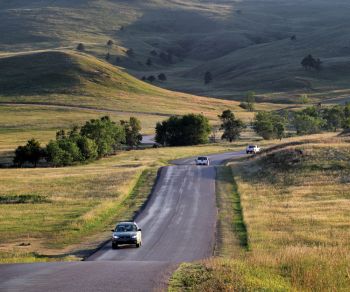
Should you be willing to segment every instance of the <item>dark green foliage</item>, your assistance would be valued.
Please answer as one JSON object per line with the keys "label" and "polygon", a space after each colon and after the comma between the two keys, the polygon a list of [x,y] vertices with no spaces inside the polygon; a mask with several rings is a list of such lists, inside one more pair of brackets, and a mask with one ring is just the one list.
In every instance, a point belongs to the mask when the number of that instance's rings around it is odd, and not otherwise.
{"label": "dark green foliage", "polygon": [[302,60],[301,64],[303,67],[303,68],[307,70],[314,69],[318,71],[321,70],[322,61],[319,58],[315,59],[311,54],[307,56]]}
{"label": "dark green foliage", "polygon": [[87,122],[81,129],[80,134],[92,140],[94,140],[97,145],[98,149],[98,156],[102,157],[112,153],[116,149],[123,143],[125,143],[125,132],[123,127],[111,121],[109,117],[105,116],[100,119],[93,119]]}
{"label": "dark green foliage", "polygon": [[207,84],[211,83],[213,79],[212,74],[211,72],[207,71],[204,75],[204,83]]}
{"label": "dark green foliage", "polygon": [[270,112],[265,112],[263,111],[256,114],[255,119],[253,123],[253,127],[256,133],[261,136],[265,139],[273,139],[277,138],[282,139],[284,136],[286,123],[284,118],[276,113]]}
{"label": "dark green foliage", "polygon": [[208,137],[210,133],[211,128],[210,128],[208,119],[202,115],[189,114],[182,117],[173,116],[166,120],[161,123],[157,123],[156,130],[156,142],[163,145],[176,146],[182,146],[203,144],[208,142]]}
{"label": "dark green foliage", "polygon": [[39,195],[35,194],[24,194],[16,195],[11,194],[7,195],[0,195],[0,204],[27,204],[46,203],[50,201],[44,196]]}
{"label": "dark green foliage", "polygon": [[76,49],[79,51],[85,51],[85,47],[83,43],[80,43],[78,44]]}
{"label": "dark green foliage", "polygon": [[326,125],[325,126],[326,130],[335,131],[336,131],[344,125],[346,125],[345,118],[345,109],[340,106],[335,106],[330,108],[326,108],[322,113],[322,115],[325,121],[326,121]]}
{"label": "dark green foliage", "polygon": [[122,119],[121,124],[124,128],[125,134],[125,141],[126,145],[133,147],[136,146],[140,145],[140,144],[142,140],[142,136],[140,132],[142,128],[141,127],[141,123],[138,119],[134,117],[130,117],[129,121],[125,121],[123,120]]}
{"label": "dark green foliage", "polygon": [[147,81],[151,82],[152,83],[157,79],[152,75],[147,77]]}
{"label": "dark green foliage", "polygon": [[158,75],[158,79],[161,81],[166,81],[167,79],[166,75],[163,73],[162,73]]}
{"label": "dark green foliage", "polygon": [[74,127],[67,135],[64,130],[61,130],[56,133],[56,141],[50,141],[46,148],[47,160],[52,166],[66,166],[96,160],[96,159],[110,154],[123,143],[125,143],[125,128],[111,121],[109,117],[105,116],[100,119],[95,119],[88,121],[80,130],[78,127]]}
{"label": "dark green foliage", "polygon": [[153,64],[152,59],[150,58],[148,58],[146,62],[147,67],[148,66],[152,66]]}
{"label": "dark green foliage", "polygon": [[45,152],[43,148],[41,148],[40,144],[37,140],[33,139],[30,139],[25,146],[19,146],[15,151],[14,164],[20,166],[21,166],[26,163],[30,163],[36,167],[39,161],[45,156]]}
{"label": "dark green foliage", "polygon": [[239,138],[241,132],[244,128],[244,124],[240,119],[236,119],[234,113],[230,110],[224,110],[222,114],[218,116],[220,119],[222,123],[220,127],[220,130],[224,130],[224,132],[222,136],[222,139],[231,142]]}

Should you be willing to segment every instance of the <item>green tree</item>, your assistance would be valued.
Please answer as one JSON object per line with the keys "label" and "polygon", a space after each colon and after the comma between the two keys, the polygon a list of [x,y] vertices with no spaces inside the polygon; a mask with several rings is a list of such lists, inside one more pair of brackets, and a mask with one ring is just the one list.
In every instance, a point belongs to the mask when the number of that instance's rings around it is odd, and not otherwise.
{"label": "green tree", "polygon": [[172,116],[167,120],[156,124],[156,136],[155,138],[156,142],[164,145],[175,146],[180,146],[195,145],[207,143],[209,139],[209,135],[211,130],[208,119],[202,115],[189,114],[182,117]]}
{"label": "green tree", "polygon": [[222,123],[219,129],[224,131],[224,132],[222,136],[222,140],[226,140],[230,142],[231,142],[239,138],[241,132],[244,128],[244,123],[240,120],[235,118],[235,117],[234,113],[230,110],[224,110],[222,114],[218,116],[220,119]]}
{"label": "green tree", "polygon": [[322,118],[309,115],[306,112],[302,111],[304,112],[299,112],[295,113],[293,121],[293,123],[298,135],[313,134],[321,132],[322,128],[325,124],[325,122]]}
{"label": "green tree", "polygon": [[97,159],[98,157],[98,147],[94,140],[88,138],[80,135],[76,142],[77,145],[80,150],[82,157],[84,161],[92,161]]}
{"label": "green tree", "polygon": [[25,146],[19,146],[15,151],[14,164],[21,166],[25,163],[27,162],[35,166],[36,167],[38,163],[45,155],[44,149],[40,146],[40,142],[34,139],[30,139]]}
{"label": "green tree", "polygon": [[167,79],[166,75],[164,73],[160,73],[158,76],[158,79],[161,81],[166,81]]}
{"label": "green tree", "polygon": [[152,83],[157,79],[152,75],[147,77],[147,81],[151,82]]}
{"label": "green tree", "polygon": [[125,134],[125,138],[126,136],[125,142],[127,145],[132,147],[140,145],[140,144],[142,140],[142,136],[140,132],[142,128],[141,123],[138,119],[134,117],[130,117],[129,121],[125,121],[123,120],[122,119],[121,124],[124,128]]}
{"label": "green tree", "polygon": [[46,158],[49,163],[55,167],[72,165],[73,163],[73,159],[72,155],[68,152],[62,149],[59,144],[59,141],[50,141],[46,147],[47,158]]}
{"label": "green tree", "polygon": [[122,143],[125,143],[125,133],[124,128],[120,125],[118,125],[109,119],[108,115],[99,119],[93,119],[87,122],[81,129],[80,134],[92,140],[94,140],[97,145],[98,149],[98,156],[101,157],[105,156],[109,154],[114,150],[118,148]]}
{"label": "green tree", "polygon": [[342,127],[344,119],[345,119],[345,109],[338,105],[325,109],[323,112],[323,117],[326,122],[325,127],[327,130],[336,131],[340,128]]}
{"label": "green tree", "polygon": [[272,139],[277,138],[281,139],[284,137],[285,129],[285,119],[281,116],[276,113],[261,111],[263,112],[258,112],[255,117],[255,119],[253,123],[253,128],[257,134],[261,136],[265,139]]}

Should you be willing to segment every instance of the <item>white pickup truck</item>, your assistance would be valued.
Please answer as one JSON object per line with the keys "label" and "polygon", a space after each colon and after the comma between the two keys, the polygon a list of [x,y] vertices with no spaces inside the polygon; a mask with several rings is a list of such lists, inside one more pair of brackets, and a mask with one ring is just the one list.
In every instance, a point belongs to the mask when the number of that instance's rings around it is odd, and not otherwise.
{"label": "white pickup truck", "polygon": [[260,149],[257,145],[249,145],[248,147],[247,145],[246,152],[248,154],[255,154],[261,151],[261,147]]}

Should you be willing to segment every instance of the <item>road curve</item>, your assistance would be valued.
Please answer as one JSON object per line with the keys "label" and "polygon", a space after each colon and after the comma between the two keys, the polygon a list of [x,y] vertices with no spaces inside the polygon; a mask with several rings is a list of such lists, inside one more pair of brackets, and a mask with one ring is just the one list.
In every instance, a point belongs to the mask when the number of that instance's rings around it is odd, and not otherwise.
{"label": "road curve", "polygon": [[244,152],[233,152],[211,156],[212,167],[198,167],[194,165],[194,158],[185,159],[174,161],[174,165],[162,169],[153,193],[144,210],[136,219],[143,232],[143,246],[138,249],[130,247],[112,250],[110,242],[84,262],[6,265],[0,266],[0,291],[151,291],[164,289],[169,275],[176,267],[178,263],[206,258],[212,255],[215,239],[215,230],[217,214],[215,192],[215,181],[216,175],[215,166],[232,157],[242,155]]}

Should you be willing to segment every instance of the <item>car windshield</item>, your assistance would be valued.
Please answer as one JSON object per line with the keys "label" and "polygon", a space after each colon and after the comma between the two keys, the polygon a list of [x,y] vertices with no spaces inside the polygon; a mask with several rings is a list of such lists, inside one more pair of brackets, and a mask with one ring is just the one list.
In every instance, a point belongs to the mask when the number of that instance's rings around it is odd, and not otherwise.
{"label": "car windshield", "polygon": [[253,145],[249,145],[248,148],[255,148],[257,146]]}
{"label": "car windshield", "polygon": [[198,160],[207,160],[207,157],[198,157]]}
{"label": "car windshield", "polygon": [[132,232],[137,231],[137,227],[133,224],[123,224],[121,225],[117,225],[116,230],[116,232]]}

